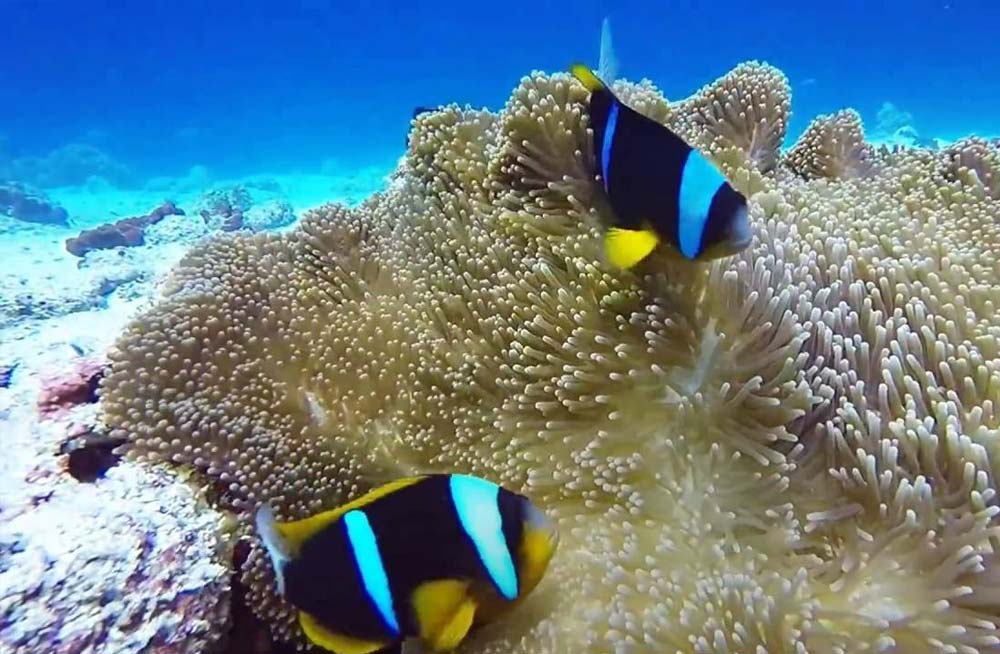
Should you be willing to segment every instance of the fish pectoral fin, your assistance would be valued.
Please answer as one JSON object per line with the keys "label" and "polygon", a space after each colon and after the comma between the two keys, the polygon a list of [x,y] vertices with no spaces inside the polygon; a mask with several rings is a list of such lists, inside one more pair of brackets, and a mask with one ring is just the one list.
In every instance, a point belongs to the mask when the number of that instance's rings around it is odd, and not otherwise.
{"label": "fish pectoral fin", "polygon": [[459,645],[466,636],[473,623],[476,610],[476,603],[468,597],[458,608],[435,638],[429,642],[435,652],[445,652],[453,649]]}
{"label": "fish pectoral fin", "polygon": [[605,236],[605,253],[609,261],[618,268],[628,269],[633,267],[650,254],[659,242],[659,238],[655,232],[650,229],[634,230],[618,228],[611,228]]}
{"label": "fish pectoral fin", "polygon": [[309,640],[315,644],[337,654],[368,654],[384,648],[389,645],[389,641],[371,641],[352,637],[332,631],[318,622],[315,617],[308,613],[299,611],[299,622],[302,629]]}
{"label": "fish pectoral fin", "polygon": [[435,652],[452,649],[460,643],[470,628],[475,614],[476,604],[468,595],[469,582],[452,579],[443,579],[426,582],[417,587],[412,596],[412,604],[421,639]]}
{"label": "fish pectoral fin", "polygon": [[570,66],[570,71],[573,75],[588,91],[593,92],[601,90],[607,87],[588,66],[577,63]]}

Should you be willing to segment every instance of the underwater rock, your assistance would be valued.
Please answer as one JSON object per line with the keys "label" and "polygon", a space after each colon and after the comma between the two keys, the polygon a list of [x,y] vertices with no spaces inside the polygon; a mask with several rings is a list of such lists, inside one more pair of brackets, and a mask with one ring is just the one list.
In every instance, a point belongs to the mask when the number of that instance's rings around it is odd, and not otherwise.
{"label": "underwater rock", "polygon": [[98,399],[98,386],[106,371],[106,365],[94,359],[82,359],[75,362],[72,370],[50,377],[43,381],[37,404],[39,415],[43,418],[50,418],[64,413],[71,408],[82,404],[95,403]]}
{"label": "underwater rock", "polygon": [[167,216],[174,215],[184,215],[184,211],[171,202],[166,202],[146,215],[128,218],[83,231],[76,237],[71,238],[66,241],[66,250],[72,254],[81,257],[93,250],[120,247],[132,247],[144,244],[144,232],[149,226],[157,223]]}
{"label": "underwater rock", "polygon": [[244,214],[253,204],[249,191],[241,184],[213,189],[205,193],[197,203],[197,211],[210,230],[233,231],[243,228]]}
{"label": "underwater rock", "polygon": [[98,431],[87,425],[73,425],[68,429],[67,438],[59,448],[59,455],[65,455],[67,472],[77,481],[92,482],[105,476],[108,470],[120,462],[121,457],[116,450],[124,443],[124,439],[111,437]]}
{"label": "underwater rock", "polygon": [[10,182],[0,184],[0,213],[4,213],[20,221],[56,225],[68,225],[68,212],[63,208],[47,200],[40,192],[32,190],[21,184]]}
{"label": "underwater rock", "polygon": [[[273,180],[263,179],[241,184],[225,186],[208,191],[199,200],[197,204],[199,214],[208,228],[225,232],[246,229],[256,232],[274,229],[288,225],[296,220],[296,215],[290,203],[280,198],[263,199],[282,191],[279,184]],[[250,189],[258,191],[257,195],[251,193]]]}
{"label": "underwater rock", "polygon": [[245,184],[248,189],[257,190],[275,194],[281,194],[286,191],[278,180],[268,177],[259,177],[257,178],[252,178],[246,181]]}
{"label": "underwater rock", "polygon": [[293,208],[289,202],[282,200],[270,200],[254,206],[244,214],[243,226],[255,232],[271,230],[292,224],[297,218]]}
{"label": "underwater rock", "polygon": [[622,98],[640,98],[642,111],[685,132],[749,196],[755,241],[744,253],[706,265],[689,265],[659,249],[633,272],[618,271],[603,259],[603,235],[613,221],[597,179],[585,90],[565,74],[525,76],[500,113],[448,107],[416,117],[407,154],[390,189],[353,208],[332,204],[312,211],[287,235],[233,235],[198,246],[174,270],[158,304],[128,327],[116,345],[102,389],[102,418],[112,437],[125,439],[126,460],[194,470],[204,488],[224,487],[220,503],[239,514],[238,532],[254,544],[242,572],[249,606],[283,641],[302,641],[292,609],[275,593],[274,576],[250,524],[253,510],[266,500],[282,520],[308,516],[400,475],[441,471],[475,473],[529,496],[557,519],[562,541],[546,577],[524,604],[463,642],[462,654],[706,652],[988,652],[1000,644],[1000,572],[997,492],[1000,373],[1000,234],[996,144],[976,140],[951,153],[919,149],[888,154],[870,149],[854,113],[821,118],[790,158],[779,157],[790,98],[785,75],[763,64],[745,64],[687,99],[671,104],[647,85],[615,84]]}
{"label": "underwater rock", "polygon": [[14,654],[57,652],[61,654],[150,654],[208,653],[223,636],[228,617],[228,571],[222,559],[218,533],[219,518],[186,487],[164,474],[129,466],[117,466],[99,483],[83,488],[75,479],[46,486],[40,499],[25,498],[26,507],[2,499],[3,523],[0,527],[0,590],[0,650]]}

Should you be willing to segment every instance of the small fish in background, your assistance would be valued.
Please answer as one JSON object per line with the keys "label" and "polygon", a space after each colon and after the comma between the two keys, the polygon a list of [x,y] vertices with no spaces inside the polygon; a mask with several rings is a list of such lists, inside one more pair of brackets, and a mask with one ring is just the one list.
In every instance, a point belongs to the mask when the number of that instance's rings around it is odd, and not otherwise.
{"label": "small fish in background", "polygon": [[368,654],[393,645],[418,643],[433,652],[447,652],[458,646],[475,623],[487,622],[518,603],[542,578],[559,540],[554,526],[540,510],[526,498],[480,478],[456,474],[437,474],[396,480],[338,508],[294,522],[277,522],[270,507],[262,504],[256,515],[256,527],[276,574],[278,592],[298,610],[299,624],[311,642],[337,654]]}
{"label": "small fish in background", "polygon": [[0,365],[0,388],[9,388],[12,382],[14,373],[20,364],[18,362],[10,365]]}
{"label": "small fish in background", "polygon": [[75,353],[77,356],[82,357],[86,356],[87,352],[83,347],[73,342],[69,342],[68,345]]}
{"label": "small fish in background", "polygon": [[[594,152],[601,179],[617,221],[605,235],[605,253],[610,263],[625,269],[633,267],[647,257],[661,242],[666,241],[687,260],[709,260],[734,254],[749,246],[752,236],[748,218],[746,198],[732,187],[716,166],[667,127],[627,107],[613,93],[605,82],[584,65],[574,64],[571,73],[590,91],[589,108],[594,137]],[[617,61],[612,46],[610,24],[606,18],[602,26],[600,64],[603,79],[610,83],[617,75]]]}

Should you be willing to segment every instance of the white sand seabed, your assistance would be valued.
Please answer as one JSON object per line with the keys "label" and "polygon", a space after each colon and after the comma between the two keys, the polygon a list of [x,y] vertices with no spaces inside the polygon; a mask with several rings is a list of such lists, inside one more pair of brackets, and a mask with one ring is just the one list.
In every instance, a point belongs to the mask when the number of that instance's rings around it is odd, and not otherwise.
{"label": "white sand seabed", "polygon": [[189,209],[207,190],[242,185],[257,199],[280,198],[290,203],[299,214],[311,208],[330,202],[358,203],[385,185],[385,179],[393,166],[389,165],[380,167],[369,167],[354,171],[332,175],[322,174],[294,174],[254,175],[238,179],[210,180],[193,172],[182,178],[158,178],[150,181],[143,188],[129,189],[116,188],[99,179],[94,179],[85,185],[47,190],[48,198],[69,210],[71,224],[79,229],[92,227],[123,218],[145,214],[165,200],[171,200],[182,208]]}

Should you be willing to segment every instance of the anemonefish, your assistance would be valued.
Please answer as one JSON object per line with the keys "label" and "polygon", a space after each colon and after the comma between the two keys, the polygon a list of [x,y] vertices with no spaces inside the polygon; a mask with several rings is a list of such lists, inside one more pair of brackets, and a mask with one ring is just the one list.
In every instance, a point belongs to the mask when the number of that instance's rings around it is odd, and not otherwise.
{"label": "anemonefish", "polygon": [[751,240],[746,198],[733,188],[713,163],[668,128],[624,105],[588,67],[578,64],[571,67],[572,74],[590,91],[589,110],[594,136],[594,152],[601,180],[617,222],[605,235],[605,254],[611,263],[622,268],[632,268],[647,256],[664,240],[688,260],[706,260],[731,255],[747,247]]}
{"label": "anemonefish", "polygon": [[557,530],[543,512],[526,498],[480,478],[457,474],[437,474],[402,479],[386,484],[341,507],[295,522],[277,522],[270,507],[263,504],[256,514],[256,528],[275,572],[278,591],[298,612],[299,623],[310,641],[336,654],[364,654],[405,642],[419,642],[434,652],[452,651],[464,638],[474,623],[486,622],[517,603],[538,584],[557,546]]}

